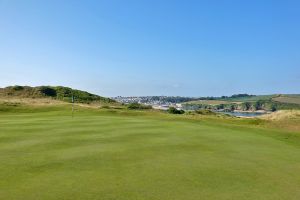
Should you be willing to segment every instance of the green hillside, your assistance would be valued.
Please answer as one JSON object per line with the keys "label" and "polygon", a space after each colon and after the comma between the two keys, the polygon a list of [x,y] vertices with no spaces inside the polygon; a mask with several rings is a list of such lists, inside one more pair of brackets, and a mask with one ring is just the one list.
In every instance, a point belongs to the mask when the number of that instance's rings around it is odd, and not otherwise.
{"label": "green hillside", "polygon": [[300,96],[298,95],[282,95],[272,98],[273,101],[274,99],[274,101],[283,103],[296,104],[300,105]]}
{"label": "green hillside", "polygon": [[234,96],[224,99],[225,101],[240,102],[252,102],[260,100],[268,100],[273,99],[271,98],[278,96],[276,95],[254,95],[241,97],[237,96],[236,97],[233,95]]}
{"label": "green hillside", "polygon": [[230,97],[222,98],[215,98],[215,100],[204,100],[192,101],[184,103],[184,107],[188,109],[224,109],[229,111],[236,110],[250,111],[263,110],[272,111],[279,110],[300,109],[300,95],[249,95],[243,94],[241,95],[234,95]]}
{"label": "green hillside", "polygon": [[11,86],[4,88],[0,88],[0,97],[7,98],[11,98],[15,97],[22,98],[48,98],[70,102],[72,101],[72,96],[74,96],[74,98],[75,102],[82,103],[101,102],[110,103],[114,103],[115,101],[111,99],[103,97],[83,91],[61,86],[40,86],[36,87],[24,86]]}

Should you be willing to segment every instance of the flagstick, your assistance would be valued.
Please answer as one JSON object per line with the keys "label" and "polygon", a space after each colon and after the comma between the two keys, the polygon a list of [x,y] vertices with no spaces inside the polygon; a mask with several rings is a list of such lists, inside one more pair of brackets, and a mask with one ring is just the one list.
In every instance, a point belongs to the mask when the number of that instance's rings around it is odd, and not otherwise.
{"label": "flagstick", "polygon": [[74,116],[74,96],[72,94],[72,119]]}

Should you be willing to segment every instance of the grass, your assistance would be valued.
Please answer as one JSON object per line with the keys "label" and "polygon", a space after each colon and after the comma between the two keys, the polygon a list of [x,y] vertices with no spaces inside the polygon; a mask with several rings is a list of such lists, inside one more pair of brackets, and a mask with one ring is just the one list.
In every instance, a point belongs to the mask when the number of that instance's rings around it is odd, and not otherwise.
{"label": "grass", "polygon": [[194,109],[221,109],[219,108],[230,110],[234,109],[241,110],[265,110],[270,111],[279,110],[283,110],[300,109],[300,100],[299,95],[296,94],[292,95],[260,95],[256,96],[236,97],[232,97],[221,100],[204,100],[192,101],[184,103],[185,109],[191,110]]}
{"label": "grass", "polygon": [[262,114],[261,119],[267,119],[268,122],[267,126],[275,128],[286,129],[292,130],[300,132],[300,110],[281,110],[267,115],[263,115]]}
{"label": "grass", "polygon": [[279,97],[273,98],[273,100],[279,102],[283,103],[296,104],[300,105],[300,97],[298,96],[281,96]]}
{"label": "grass", "polygon": [[300,199],[300,145],[299,132],[291,132],[281,129],[265,128],[263,120],[254,120],[229,118],[186,116],[176,116],[153,111],[136,111],[104,109],[95,109],[76,107],[75,117],[71,119],[70,106],[66,105],[35,107],[24,107],[17,105],[0,111],[0,199],[18,200],[51,199],[75,200],[79,199],[124,200],[171,200],[226,199],[287,200]]}
{"label": "grass", "polygon": [[255,96],[246,97],[234,98],[230,98],[226,99],[226,101],[241,102],[252,102],[260,100],[268,100],[273,99],[271,98],[278,96],[276,95],[259,95]]}
{"label": "grass", "polygon": [[44,98],[63,101],[70,102],[72,102],[73,96],[75,101],[75,102],[82,103],[104,103],[117,104],[117,102],[111,99],[103,97],[84,91],[73,89],[68,87],[58,86],[41,86],[35,87],[25,86],[21,86],[15,85],[17,86],[9,86],[4,88],[0,88],[0,97],[1,99],[5,98],[12,99],[10,98],[19,99],[27,99],[32,98],[39,99]]}
{"label": "grass", "polygon": [[185,103],[192,104],[196,104],[194,105],[200,104],[215,105],[224,104],[228,104],[228,101],[216,100],[199,100],[195,101],[190,101]]}

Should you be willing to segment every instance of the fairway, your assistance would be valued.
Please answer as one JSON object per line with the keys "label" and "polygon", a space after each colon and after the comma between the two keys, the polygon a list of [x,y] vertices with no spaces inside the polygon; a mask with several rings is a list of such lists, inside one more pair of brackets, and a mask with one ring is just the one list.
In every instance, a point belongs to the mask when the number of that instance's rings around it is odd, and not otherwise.
{"label": "fairway", "polygon": [[281,137],[289,134],[284,132],[247,125],[242,126],[219,123],[218,119],[212,120],[199,120],[183,119],[184,116],[173,116],[166,114],[144,114],[138,111],[119,111],[109,110],[105,111],[84,109],[80,111],[76,110],[73,120],[69,110],[62,110],[55,109],[49,110],[14,112],[10,111],[0,112],[0,200],[77,200],[81,199],[118,200],[186,200],[213,199],[218,200],[231,199],[242,200],[246,199],[265,200],[300,200],[300,144]]}

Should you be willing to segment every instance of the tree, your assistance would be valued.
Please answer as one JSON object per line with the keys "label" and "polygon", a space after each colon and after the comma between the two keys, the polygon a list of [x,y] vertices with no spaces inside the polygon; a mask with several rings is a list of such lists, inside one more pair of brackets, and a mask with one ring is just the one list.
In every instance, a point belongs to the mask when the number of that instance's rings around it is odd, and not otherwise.
{"label": "tree", "polygon": [[243,103],[243,105],[245,110],[249,110],[251,107],[251,103],[250,102],[247,102]]}
{"label": "tree", "polygon": [[277,108],[275,104],[272,104],[271,107],[271,111],[274,112],[278,109]]}
{"label": "tree", "polygon": [[55,89],[52,88],[47,86],[42,86],[38,89],[40,89],[40,92],[46,96],[56,97],[57,94]]}
{"label": "tree", "polygon": [[215,107],[219,110],[220,109],[224,109],[225,107],[225,105],[224,104],[220,104]]}
{"label": "tree", "polygon": [[229,109],[231,110],[229,111],[234,111],[235,109],[235,105],[233,104],[231,104]]}
{"label": "tree", "polygon": [[263,101],[259,100],[260,101],[256,101],[254,106],[255,106],[256,111],[257,110],[261,110],[263,105]]}

